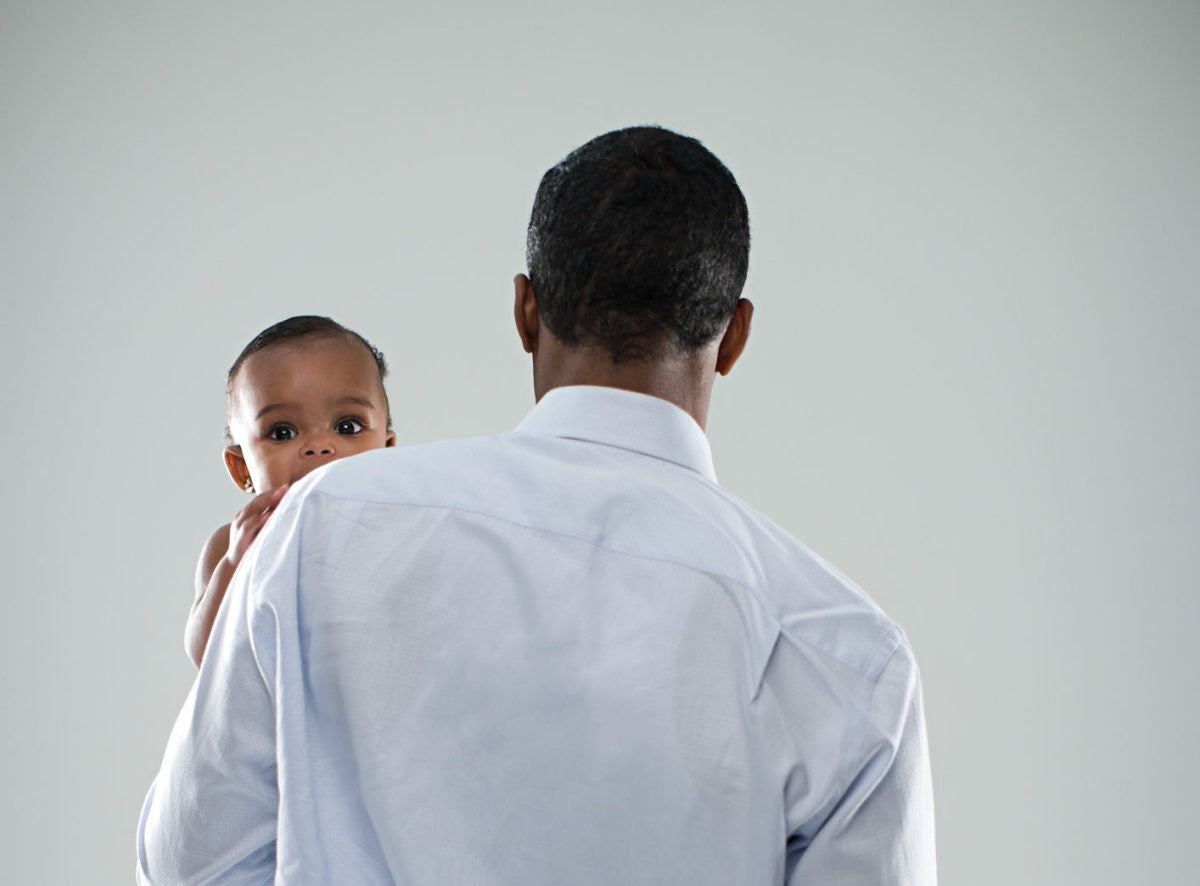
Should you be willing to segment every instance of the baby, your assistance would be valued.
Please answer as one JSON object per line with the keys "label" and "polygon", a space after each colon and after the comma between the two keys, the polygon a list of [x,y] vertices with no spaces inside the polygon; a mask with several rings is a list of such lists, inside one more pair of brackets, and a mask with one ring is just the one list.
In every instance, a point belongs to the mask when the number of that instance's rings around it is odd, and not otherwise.
{"label": "baby", "polygon": [[369,450],[396,445],[383,379],[387,370],[383,355],[358,334],[323,316],[296,316],[265,329],[243,349],[228,373],[225,464],[234,483],[254,496],[229,524],[217,528],[203,549],[196,570],[196,596],[185,630],[185,647],[199,668],[219,606],[237,566],[290,485],[324,463]]}

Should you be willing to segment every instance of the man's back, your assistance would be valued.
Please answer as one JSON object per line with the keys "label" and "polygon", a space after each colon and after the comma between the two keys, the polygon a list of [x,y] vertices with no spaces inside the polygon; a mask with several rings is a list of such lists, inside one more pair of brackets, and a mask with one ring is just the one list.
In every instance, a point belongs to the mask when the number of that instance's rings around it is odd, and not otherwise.
{"label": "man's back", "polygon": [[[785,534],[716,486],[703,434],[689,416],[664,401],[613,389],[573,387],[551,391],[515,433],[368,455],[338,465],[281,512],[226,616],[243,620],[250,643],[231,642],[213,657],[241,698],[240,718],[271,718],[279,751],[261,763],[278,769],[246,807],[247,819],[220,825],[255,831],[256,807],[278,803],[277,857],[281,882],[454,884],[779,883],[789,871],[797,882],[932,883],[932,852],[922,817],[930,814],[916,672],[902,635],[864,596]],[[198,776],[170,793],[207,790]],[[235,783],[239,793],[260,790],[250,778]],[[229,810],[227,795],[209,800]]]}

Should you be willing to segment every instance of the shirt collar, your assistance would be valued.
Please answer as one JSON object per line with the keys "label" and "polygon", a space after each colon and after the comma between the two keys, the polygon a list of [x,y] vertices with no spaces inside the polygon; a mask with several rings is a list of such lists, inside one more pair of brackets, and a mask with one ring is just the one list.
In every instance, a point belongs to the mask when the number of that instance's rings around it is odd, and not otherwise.
{"label": "shirt collar", "polygon": [[711,481],[716,482],[710,447],[703,431],[690,415],[668,401],[648,395],[610,387],[573,385],[555,388],[547,392],[517,427],[517,432],[590,441],[638,452],[675,463],[699,473]]}

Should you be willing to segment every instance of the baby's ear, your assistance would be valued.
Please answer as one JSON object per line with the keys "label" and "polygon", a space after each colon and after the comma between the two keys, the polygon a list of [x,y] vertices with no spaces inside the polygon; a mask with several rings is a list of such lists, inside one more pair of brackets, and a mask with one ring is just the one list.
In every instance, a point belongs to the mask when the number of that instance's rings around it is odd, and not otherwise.
{"label": "baby's ear", "polygon": [[395,447],[397,442],[397,436],[395,432],[389,429],[385,442],[385,448]]}
{"label": "baby's ear", "polygon": [[231,479],[241,490],[253,492],[253,485],[240,445],[230,445],[224,449],[224,460]]}

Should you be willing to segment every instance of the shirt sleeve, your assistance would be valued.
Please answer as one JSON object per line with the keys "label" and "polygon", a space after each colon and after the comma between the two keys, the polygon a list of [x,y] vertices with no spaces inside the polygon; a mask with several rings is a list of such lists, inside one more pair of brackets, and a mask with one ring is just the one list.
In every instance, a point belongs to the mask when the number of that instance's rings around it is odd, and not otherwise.
{"label": "shirt sleeve", "polygon": [[883,670],[871,696],[862,734],[855,742],[848,785],[834,809],[806,846],[789,856],[788,886],[937,886],[932,791],[927,742],[918,670],[906,643],[902,643]]}
{"label": "shirt sleeve", "polygon": [[159,772],[145,801],[138,830],[138,883],[147,886],[218,884],[233,886],[274,882],[278,800],[275,728],[275,660],[278,637],[277,608],[268,602],[276,585],[296,582],[295,507],[289,513],[276,513],[235,574],[218,615],[203,664],[173,728]]}

